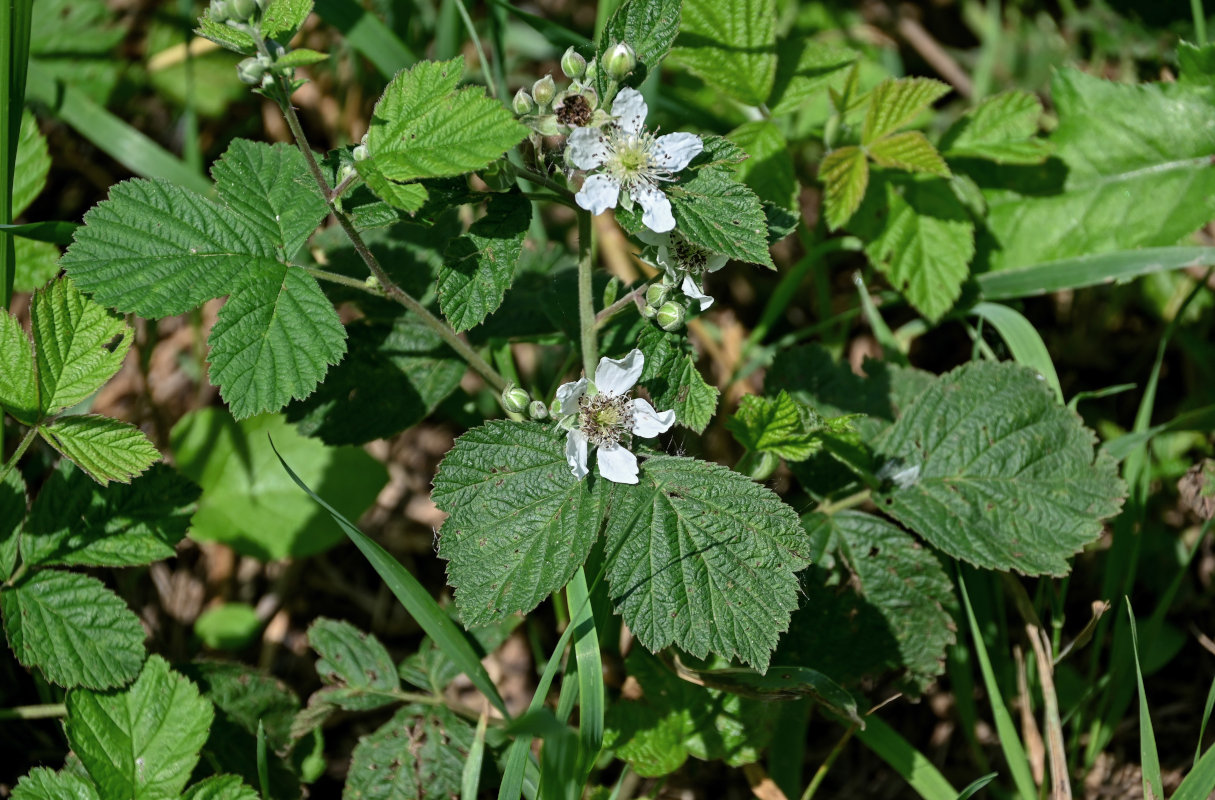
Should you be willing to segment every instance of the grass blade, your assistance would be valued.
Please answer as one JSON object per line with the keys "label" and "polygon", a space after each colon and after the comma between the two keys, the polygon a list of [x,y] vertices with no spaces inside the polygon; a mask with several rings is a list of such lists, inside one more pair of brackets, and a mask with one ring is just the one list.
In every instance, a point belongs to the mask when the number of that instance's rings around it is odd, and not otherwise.
{"label": "grass blade", "polygon": [[877,716],[868,716],[864,730],[857,728],[853,735],[897,771],[924,800],[957,800],[959,793],[927,758],[898,733]]}
{"label": "grass blade", "polygon": [[985,273],[974,277],[985,300],[1010,299],[1044,294],[1065,289],[1079,288],[1124,280],[1156,272],[1168,271],[1193,266],[1215,266],[1215,247],[1160,247],[1091,255],[1034,265],[1019,269]]}
{"label": "grass blade", "polygon": [[575,629],[574,649],[577,660],[579,691],[580,765],[579,783],[585,780],[596,761],[602,746],[604,734],[605,702],[602,661],[584,567],[580,567],[567,587],[566,593],[570,615],[570,627]]}
{"label": "grass blade", "polygon": [[958,796],[955,800],[968,800],[997,777],[998,773],[992,772],[977,779],[966,787]]}
{"label": "grass blade", "polygon": [[0,224],[0,231],[32,240],[50,243],[66,247],[72,243],[75,230],[82,226],[78,223],[63,221],[45,221],[22,224]]}
{"label": "grass blade", "polygon": [[276,456],[293,481],[317,503],[326,510],[363,554],[403,606],[415,619],[423,630],[506,718],[510,716],[502,699],[468,639],[419,582],[395,558],[346,519],[335,509],[314,493],[296,474],[275,448]]}
{"label": "grass blade", "polygon": [[354,0],[315,0],[314,11],[327,23],[338,29],[353,48],[362,54],[386,77],[391,78],[399,71],[416,63],[417,58],[386,24]]}
{"label": "grass blade", "polygon": [[[25,101],[32,9],[32,0],[3,0],[0,4],[0,223],[7,224],[12,222],[12,193],[15,175],[16,152],[20,136],[21,116]],[[7,309],[10,304],[15,274],[15,253],[12,236],[0,235],[0,308]]]}
{"label": "grass blade", "polygon": [[540,33],[555,46],[563,48],[574,46],[585,52],[590,48],[591,42],[584,36],[570,29],[544,18],[515,7],[505,0],[489,0],[492,4],[505,10]]}
{"label": "grass blade", "polygon": [[1208,693],[1200,726],[1198,741],[1195,754],[1195,768],[1197,767],[1201,752],[1202,742],[1205,735],[1206,728],[1211,716],[1213,708],[1215,708],[1215,680],[1214,678]]}
{"label": "grass blade", "polygon": [[1063,395],[1060,383],[1050,355],[1041,337],[1033,326],[1021,313],[1010,307],[988,302],[980,302],[970,312],[979,316],[995,327],[1009,348],[1014,360],[1037,371],[1054,391],[1058,400],[1063,402]]}
{"label": "grass blade", "polygon": [[1173,796],[1172,800],[1208,800],[1215,789],[1215,744],[1207,751],[1181,783]]}
{"label": "grass blade", "polygon": [[1165,800],[1162,783],[1159,760],[1140,665],[1138,651],[1138,641],[1135,618],[1129,599],[1125,597],[1129,621],[1133,657],[1135,666],[1139,700],[1139,726],[1143,791],[1145,800]]}
{"label": "grass blade", "polygon": [[476,800],[478,793],[485,748],[485,739],[487,730],[488,714],[487,707],[480,716],[468,757],[463,769],[461,785],[461,800]]}

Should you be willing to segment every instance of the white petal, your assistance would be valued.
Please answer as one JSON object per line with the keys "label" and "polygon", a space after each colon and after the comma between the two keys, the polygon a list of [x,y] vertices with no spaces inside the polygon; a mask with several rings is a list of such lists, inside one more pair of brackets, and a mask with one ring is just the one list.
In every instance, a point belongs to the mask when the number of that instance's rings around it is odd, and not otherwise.
{"label": "white petal", "polygon": [[617,444],[609,447],[600,446],[597,451],[598,471],[602,477],[613,482],[627,484],[638,484],[638,465],[636,457],[626,448]]}
{"label": "white petal", "polygon": [[699,304],[699,309],[703,311],[710,307],[713,302],[713,298],[702,293],[700,289],[690,275],[685,275],[681,287],[683,294],[690,299],[697,301]]}
{"label": "white petal", "polygon": [[670,234],[664,233],[655,233],[647,229],[643,229],[637,233],[637,237],[644,243],[653,246],[667,246],[670,242]]}
{"label": "white petal", "polygon": [[696,155],[702,152],[704,146],[702,139],[694,134],[686,133],[672,133],[658,137],[653,154],[657,166],[674,172],[684,169]]}
{"label": "white petal", "polygon": [[673,277],[675,277],[677,266],[675,262],[671,258],[668,246],[658,246],[656,255],[657,266],[664,268]]}
{"label": "white petal", "polygon": [[704,268],[705,272],[716,272],[726,265],[730,257],[723,254],[712,254],[707,258],[707,262]]}
{"label": "white petal", "polygon": [[632,431],[635,435],[646,438],[652,438],[670,429],[676,420],[675,410],[669,410],[662,412],[657,412],[649,402],[640,398],[632,400],[633,416],[634,421]]}
{"label": "white petal", "polygon": [[595,373],[594,384],[601,393],[620,396],[630,391],[639,378],[644,368],[644,356],[640,350],[634,349],[622,359],[601,358]]}
{"label": "white petal", "polygon": [[584,376],[575,382],[566,383],[559,387],[556,393],[556,398],[560,404],[559,408],[562,415],[577,413],[579,406],[579,401],[586,392],[588,381]]}
{"label": "white petal", "polygon": [[620,182],[605,174],[596,174],[588,177],[585,181],[582,188],[574,197],[579,206],[597,215],[616,206],[620,191]]}
{"label": "white petal", "polygon": [[576,167],[586,170],[595,168],[603,164],[607,154],[607,147],[605,139],[598,129],[587,127],[579,127],[572,132],[567,140],[567,147],[570,160]]}
{"label": "white petal", "polygon": [[658,188],[651,186],[634,187],[632,191],[633,197],[644,210],[642,222],[650,229],[660,233],[670,231],[675,228],[675,220],[673,216],[670,203],[664,194]]}
{"label": "white petal", "polygon": [[588,474],[587,459],[588,440],[580,431],[572,430],[567,435],[566,453],[567,461],[575,478],[580,480]]}
{"label": "white petal", "polygon": [[616,119],[617,125],[627,133],[637,133],[643,128],[648,109],[645,101],[641,93],[632,88],[624,88],[617,95],[612,106],[612,114]]}

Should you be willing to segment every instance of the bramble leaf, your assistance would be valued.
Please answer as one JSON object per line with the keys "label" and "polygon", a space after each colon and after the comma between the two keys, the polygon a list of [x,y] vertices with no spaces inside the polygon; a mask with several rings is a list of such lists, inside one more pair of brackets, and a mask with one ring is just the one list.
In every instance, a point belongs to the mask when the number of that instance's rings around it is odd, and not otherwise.
{"label": "bramble leaf", "polygon": [[810,408],[796,401],[786,391],[782,391],[773,398],[749,395],[742,398],[738,411],[726,422],[726,426],[743,446],[753,452],[770,452],[789,461],[805,460],[823,448],[826,437],[851,434],[851,419],[847,415],[827,420]]}
{"label": "bramble leaf", "polygon": [[0,405],[22,423],[28,425],[34,424],[39,418],[38,388],[37,384],[32,343],[17,318],[6,311],[0,311],[0,362],[6,366],[0,372]]}
{"label": "bramble leaf", "polygon": [[732,168],[717,164],[707,164],[700,168],[691,170],[691,177],[667,186],[667,195],[671,202],[680,233],[691,242],[716,253],[721,253],[738,260],[774,268],[768,251],[767,224],[763,209],[756,194],[737,178]]}
{"label": "bramble leaf", "polygon": [[[391,207],[411,214],[421,208],[427,201],[429,194],[427,188],[420,183],[400,183],[388,179],[373,160],[367,159],[356,163],[356,169],[369,189]],[[396,221],[395,213],[392,222]]]}
{"label": "bramble leaf", "polygon": [[934,79],[918,77],[905,78],[891,78],[880,83],[869,93],[869,105],[862,128],[861,143],[866,146],[910,123],[923,111],[950,91],[949,86]]}
{"label": "bramble leaf", "polygon": [[941,139],[940,148],[948,157],[973,157],[989,159],[998,163],[1021,164],[1040,164],[1051,152],[1046,140],[1035,138],[1043,107],[1035,94],[1023,91],[1010,91],[987,98],[977,106],[969,110],[951,126]]}
{"label": "bramble leaf", "polygon": [[140,429],[128,423],[100,415],[86,414],[58,418],[40,428],[41,436],[66,458],[71,460],[93,479],[104,486],[113,481],[128,483],[161,458],[161,454]]}
{"label": "bramble leaf", "polygon": [[729,138],[740,146],[750,157],[736,167],[738,177],[752,189],[760,200],[767,218],[770,241],[776,241],[795,230],[800,217],[799,188],[788,143],[780,128],[768,119],[745,123],[729,133]]}
{"label": "bramble leaf", "polygon": [[645,356],[644,370],[638,382],[645,387],[658,410],[675,409],[678,423],[699,433],[704,431],[715,412],[720,392],[716,387],[707,383],[696,366],[696,361],[686,336],[666,332],[651,324],[644,327],[637,341],[637,346]]}
{"label": "bramble leaf", "polygon": [[41,134],[35,117],[29,110],[22,111],[12,191],[11,218],[15,219],[24,212],[42,191],[45,186],[51,163],[45,138]]}
{"label": "bramble leaf", "polygon": [[928,173],[942,177],[949,177],[950,172],[942,157],[924,135],[918,131],[911,131],[886,136],[872,143],[866,148],[869,156],[880,166],[912,172]]}
{"label": "bramble leaf", "polygon": [[[474,731],[469,723],[447,708],[412,705],[401,709],[377,730],[360,738],[353,751],[343,799],[375,798],[379,800],[445,800],[460,796],[463,771],[473,745]],[[409,759],[401,758],[402,743],[409,743]]]}
{"label": "bramble leaf", "polygon": [[66,687],[79,686],[103,689],[122,685],[136,675],[144,659],[144,631],[137,618],[121,599],[96,579],[86,575],[55,570],[41,570],[0,593],[0,605],[10,645],[19,662],[28,668],[38,667],[50,682]]}
{"label": "bramble leaf", "polygon": [[531,205],[518,195],[500,195],[490,200],[485,216],[474,222],[466,234],[452,241],[447,250],[438,280],[439,303],[443,313],[457,332],[465,331],[482,322],[500,306],[507,290],[511,284],[531,220]]}
{"label": "bramble leaf", "polygon": [[[313,4],[312,0],[272,0],[259,21],[264,38],[281,40],[285,44],[299,28],[312,10]],[[214,22],[209,16],[205,15],[199,18],[199,27],[194,31],[199,35],[237,53],[250,54],[255,53],[255,43],[249,35],[225,24]]]}
{"label": "bramble leaf", "polygon": [[9,580],[16,564],[19,543],[27,510],[27,496],[25,483],[19,470],[13,468],[0,482],[0,580]]}
{"label": "bramble leaf", "polygon": [[18,781],[12,792],[12,800],[101,800],[96,787],[88,779],[64,770],[57,772],[44,767],[36,767]]}
{"label": "bramble leaf", "polygon": [[777,65],[775,36],[776,26],[776,0],[750,0],[722,3],[715,0],[684,0],[680,33],[670,57],[715,88],[744,103],[757,106],[765,102],[772,91]]}
{"label": "bramble leaf", "polygon": [[[668,53],[680,30],[682,0],[627,0],[618,6],[606,24],[599,40],[600,46],[597,56],[601,64],[604,53],[608,47],[621,42],[629,44],[637,55],[638,67],[634,72],[634,84],[658,67]],[[599,69],[600,84],[596,88],[602,95],[606,82],[606,71]]]}
{"label": "bramble leaf", "polygon": [[182,800],[260,800],[260,795],[241,780],[240,776],[230,775],[216,775],[207,778],[191,786],[182,797]]}
{"label": "bramble leaf", "polygon": [[767,103],[774,117],[795,113],[805,101],[821,90],[833,85],[842,85],[846,72],[857,59],[857,53],[851,50],[831,45],[827,45],[804,36],[791,36],[777,43],[778,61],[772,91]]}
{"label": "bramble leaf", "polygon": [[1103,520],[1119,512],[1125,492],[1114,461],[1102,451],[1094,456],[1095,438],[1075,413],[1057,404],[1052,392],[1034,371],[1011,363],[973,362],[948,373],[933,383],[874,444],[886,462],[911,473],[905,488],[895,486],[874,496],[880,508],[945,552],[980,567],[1061,576],[1069,570],[1069,558],[1101,534]]}
{"label": "bramble leaf", "polygon": [[826,220],[833,231],[848,222],[859,207],[865,195],[869,182],[869,168],[865,153],[860,147],[849,146],[835,149],[825,157],[819,167],[819,178],[824,184],[824,203]]}
{"label": "bramble leaf", "polygon": [[395,701],[399,683],[395,663],[382,644],[373,635],[363,632],[346,622],[319,617],[308,629],[308,644],[320,655],[315,668],[323,683],[340,691],[325,690],[335,704],[345,708],[358,710],[376,708]]}
{"label": "bramble leaf", "polygon": [[13,241],[16,259],[14,282],[14,287],[17,291],[32,292],[46,285],[59,271],[60,249],[56,245],[23,237],[18,237]]}

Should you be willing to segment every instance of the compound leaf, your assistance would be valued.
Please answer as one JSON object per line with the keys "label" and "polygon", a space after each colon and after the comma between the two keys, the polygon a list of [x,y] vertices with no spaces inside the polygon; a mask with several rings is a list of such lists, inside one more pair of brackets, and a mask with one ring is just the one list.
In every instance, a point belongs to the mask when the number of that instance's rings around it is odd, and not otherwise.
{"label": "compound leaf", "polygon": [[440,308],[457,332],[464,331],[480,323],[500,306],[513,278],[531,220],[531,205],[516,194],[493,197],[489,204],[486,215],[472,224],[467,234],[456,239],[448,246],[438,282]]}
{"label": "compound leaf", "polygon": [[859,207],[865,195],[869,182],[869,168],[865,152],[859,147],[849,146],[834,150],[824,158],[819,168],[819,178],[824,184],[824,196],[825,216],[829,226],[833,231],[848,222]]}
{"label": "compound leaf", "polygon": [[861,143],[866,146],[910,123],[929,106],[949,92],[949,86],[934,79],[918,77],[888,79],[875,86],[869,96],[869,105],[862,129]]}
{"label": "compound leaf", "polygon": [[1035,138],[1042,109],[1041,101],[1032,93],[1018,90],[1002,93],[988,98],[959,118],[942,137],[941,148],[948,157],[976,157],[1009,164],[1040,164],[1051,151],[1046,140]]}

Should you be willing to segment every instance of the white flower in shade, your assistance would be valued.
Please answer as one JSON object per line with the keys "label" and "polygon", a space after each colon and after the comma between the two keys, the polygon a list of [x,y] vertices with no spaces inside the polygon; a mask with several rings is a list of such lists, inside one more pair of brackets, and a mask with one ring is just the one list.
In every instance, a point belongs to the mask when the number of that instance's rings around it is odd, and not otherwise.
{"label": "white flower in shade", "polygon": [[568,155],[570,163],[582,170],[600,170],[588,176],[575,198],[579,206],[597,215],[617,206],[618,200],[628,209],[635,200],[643,210],[643,223],[655,232],[670,231],[676,226],[670,203],[659,186],[661,182],[673,180],[675,173],[685,168],[704,147],[699,136],[688,133],[674,133],[656,136],[644,129],[644,121],[648,110],[642,95],[632,88],[624,88],[616,97],[610,110],[614,123],[604,128],[586,127],[575,129],[568,138]]}
{"label": "white flower in shade", "polygon": [[601,358],[592,383],[584,377],[575,382],[563,384],[556,393],[555,411],[560,418],[559,425],[568,431],[566,455],[573,475],[580,480],[588,474],[587,459],[589,447],[596,446],[599,475],[615,483],[638,484],[638,464],[636,456],[628,450],[626,437],[637,436],[651,438],[670,429],[676,420],[674,410],[658,412],[644,399],[630,397],[629,393],[643,371],[644,357],[640,350],[635,349],[622,359]]}
{"label": "white flower in shade", "polygon": [[678,282],[684,295],[697,304],[701,312],[712,306],[713,298],[704,294],[698,281],[706,274],[719,270],[728,262],[728,256],[710,251],[692,243],[683,237],[676,234],[641,231],[637,236],[650,247],[642,257],[665,271],[670,286]]}

